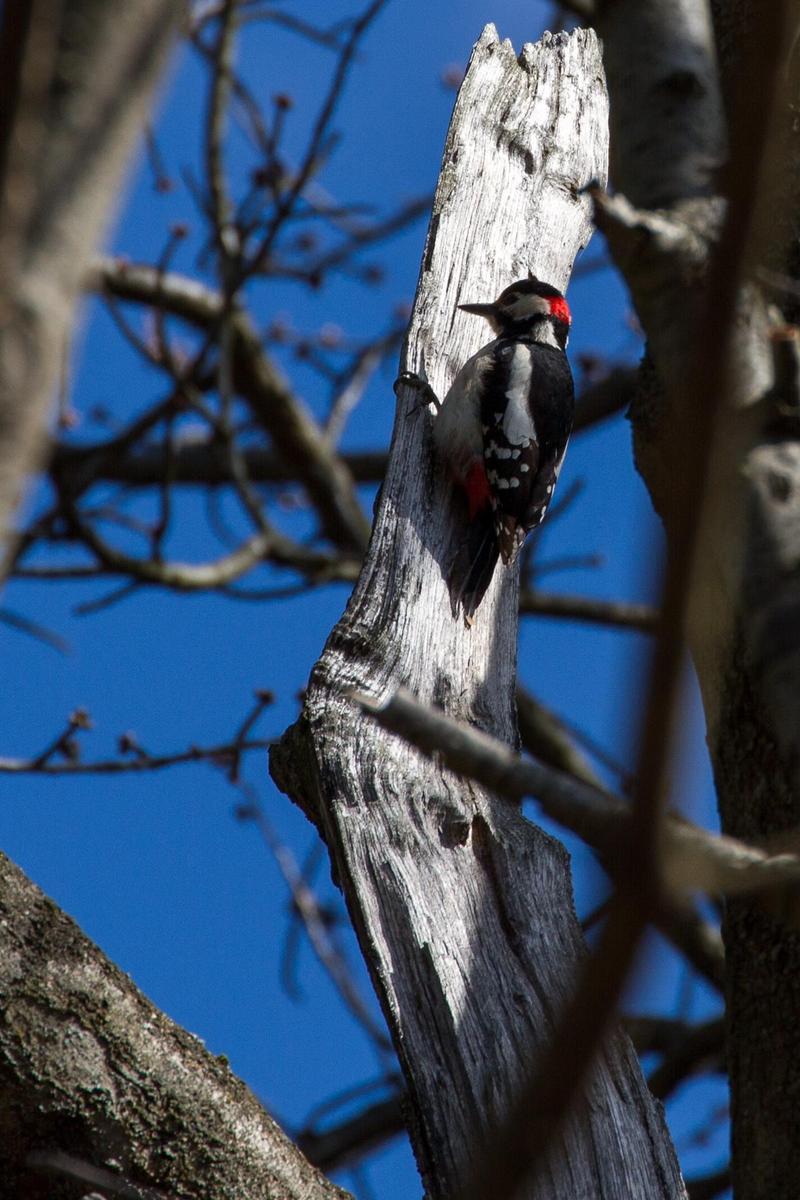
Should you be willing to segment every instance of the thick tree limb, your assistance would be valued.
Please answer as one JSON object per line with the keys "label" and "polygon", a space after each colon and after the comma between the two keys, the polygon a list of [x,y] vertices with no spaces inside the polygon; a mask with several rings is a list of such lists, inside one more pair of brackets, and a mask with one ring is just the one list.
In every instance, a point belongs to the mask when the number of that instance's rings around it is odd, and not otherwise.
{"label": "thick tree limb", "polygon": [[520,738],[522,745],[530,754],[543,762],[584,782],[599,787],[600,783],[597,775],[580,749],[570,731],[554,712],[542,704],[522,686],[518,686],[516,694],[517,712]]}
{"label": "thick tree limb", "polygon": [[[532,1058],[540,1051],[569,992],[583,953],[561,850],[505,802],[479,789],[466,787],[367,724],[344,696],[350,687],[379,696],[401,684],[513,742],[516,735],[512,704],[516,633],[516,579],[499,570],[470,631],[451,619],[443,575],[462,521],[431,457],[428,416],[402,393],[392,451],[368,559],[350,603],[311,679],[303,716],[271,758],[274,777],[316,821],[326,839],[407,1076],[412,1111],[411,1134],[430,1195],[450,1194],[475,1162],[483,1140],[503,1119]],[[576,251],[588,233],[578,189],[605,171],[604,106],[596,41],[590,33],[546,39],[517,58],[489,27],[478,44],[453,115],[403,367],[425,371],[439,395],[483,335],[456,311],[457,300],[491,295],[528,269],[562,287]],[[615,1036],[606,1044],[581,1106],[552,1147],[540,1183],[526,1185],[525,1196],[671,1197],[684,1194],[673,1158],[627,1041]]]}
{"label": "thick tree limb", "polygon": [[612,173],[616,188],[635,204],[655,209],[698,196],[709,195],[715,173],[724,160],[725,140],[713,44],[710,13],[704,0],[616,0],[598,5],[597,28],[604,40],[604,60],[612,96]]}
{"label": "thick tree limb", "polygon": [[691,966],[719,992],[723,992],[725,984],[725,951],[720,930],[702,917],[691,904],[683,905],[674,903],[657,917],[657,923],[660,931],[685,957]]}
{"label": "thick tree limb", "polygon": [[244,1195],[302,1200],[345,1200],[346,1196],[311,1167],[223,1061],[206,1052],[200,1040],[171,1023],[5,856],[0,855],[0,995],[4,1017],[0,1030],[0,1086],[3,1095],[4,1135],[0,1144],[0,1173],[4,1195],[26,1196],[43,1184],[40,1168],[49,1167],[51,1197],[73,1196],[52,1178],[59,1162],[81,1163],[167,1197],[202,1194],[208,1200],[237,1200]]}
{"label": "thick tree limb", "polygon": [[[211,439],[178,441],[169,455],[164,445],[148,445],[122,454],[103,453],[103,443],[77,446],[62,444],[56,448],[52,464],[54,473],[67,477],[73,471],[83,473],[87,465],[93,468],[95,482],[117,482],[139,487],[152,487],[162,482],[169,471],[172,484],[187,484],[213,488],[232,485],[233,479],[228,458]],[[273,448],[246,446],[240,451],[252,484],[266,483],[279,485],[302,481],[302,476]],[[379,483],[384,476],[387,459],[386,450],[343,453],[339,457],[356,483]]]}
{"label": "thick tree limb", "polygon": [[[684,1021],[669,1018],[627,1015],[621,1020],[639,1055],[656,1053],[664,1058],[647,1081],[654,1094],[661,1095],[660,1088],[669,1093],[689,1075],[706,1067],[706,1059],[714,1066],[719,1066],[723,1045],[723,1023],[718,1019],[693,1026]],[[314,1165],[328,1171],[364,1157],[405,1130],[403,1107],[408,1099],[399,1091],[328,1128],[318,1130],[312,1125],[297,1134],[298,1146]]]}
{"label": "thick tree limb", "polygon": [[726,1167],[719,1171],[691,1180],[687,1180],[687,1190],[688,1200],[712,1200],[729,1190],[731,1182],[731,1170]]}

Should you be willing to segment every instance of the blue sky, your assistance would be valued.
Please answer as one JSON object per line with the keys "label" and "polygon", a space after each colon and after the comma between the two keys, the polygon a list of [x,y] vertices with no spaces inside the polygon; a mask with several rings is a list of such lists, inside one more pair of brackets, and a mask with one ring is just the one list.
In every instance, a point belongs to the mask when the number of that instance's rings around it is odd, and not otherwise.
{"label": "blue sky", "polygon": [[[305,942],[298,955],[302,1001],[294,1004],[280,987],[279,967],[287,930],[287,894],[274,861],[253,827],[233,818],[237,796],[214,769],[194,765],[152,775],[51,780],[1,777],[0,845],[128,972],[151,999],[229,1060],[273,1112],[291,1128],[302,1122],[312,1106],[379,1073],[381,1064],[340,1004]],[[59,632],[71,646],[66,656],[0,625],[8,686],[0,699],[4,755],[26,755],[42,748],[79,704],[90,710],[96,727],[84,741],[87,759],[113,754],[117,735],[132,728],[147,749],[168,751],[226,740],[247,712],[254,688],[271,688],[278,699],[259,724],[262,737],[279,734],[297,713],[297,695],[347,597],[342,585],[286,602],[239,604],[221,598],[146,591],[91,616],[75,615],[75,605],[104,593],[99,585],[14,583],[7,589],[4,604]],[[501,0],[490,8],[469,0],[440,7],[420,0],[392,0],[365,42],[334,123],[344,136],[321,181],[341,201],[366,200],[384,212],[434,186],[454,94],[440,82],[445,68],[464,65],[487,19],[518,46],[543,30],[548,7],[528,0]],[[621,417],[572,442],[560,486],[562,494],[578,479],[584,484],[580,499],[562,518],[544,527],[540,559],[599,553],[603,566],[546,575],[543,587],[621,599],[653,599],[662,534],[631,461],[629,427]],[[535,694],[623,760],[632,761],[646,648],[643,637],[543,619],[526,619],[521,630],[520,672]],[[155,130],[176,188],[158,196],[140,154],[109,245],[132,259],[155,261],[172,221],[189,220],[190,234],[176,264],[199,276],[197,224],[179,168],[200,172],[203,72],[185,50],[174,61]],[[357,339],[385,329],[396,306],[412,300],[426,226],[421,222],[367,257],[383,266],[386,282],[377,290],[340,277],[316,294],[292,284],[261,283],[251,294],[253,311],[262,326],[280,317],[309,332],[330,321]],[[259,95],[291,94],[286,152],[299,155],[332,64],[331,54],[271,25],[255,25],[243,39],[239,66]],[[96,303],[88,304],[78,343],[71,400],[85,422],[75,436],[96,435],[86,416],[98,405],[127,418],[159,393],[155,374],[139,365]],[[628,321],[625,290],[609,271],[578,280],[569,292],[575,318],[571,357],[588,351],[631,362],[640,348]],[[713,1012],[714,1002],[700,986],[687,994],[682,966],[653,938],[629,997],[629,1007],[672,1014],[688,1002],[692,1018]],[[721,1086],[702,1086],[682,1094],[668,1111],[687,1170],[712,1169],[725,1159],[724,1121],[707,1146],[688,1146],[691,1130],[725,1100]],[[715,821],[696,695],[687,684],[687,720],[674,791],[685,811],[709,824]],[[315,837],[304,818],[271,784],[261,755],[248,762],[247,775],[279,836],[302,859]],[[392,367],[376,376],[344,439],[348,448],[376,448],[387,442],[393,416]],[[409,1151],[398,1143],[369,1164],[365,1181],[343,1175],[344,1185],[391,1200],[421,1192]],[[180,502],[180,529],[170,548],[188,558],[207,557],[201,496],[189,494]],[[589,911],[602,889],[602,878],[583,849],[572,842],[579,912]],[[308,404],[323,410],[318,378],[287,354],[285,368]],[[303,18],[327,22],[353,12],[349,4],[304,0]],[[234,175],[244,170],[240,144],[234,138],[231,159]],[[318,882],[325,899],[335,896],[323,867]]]}

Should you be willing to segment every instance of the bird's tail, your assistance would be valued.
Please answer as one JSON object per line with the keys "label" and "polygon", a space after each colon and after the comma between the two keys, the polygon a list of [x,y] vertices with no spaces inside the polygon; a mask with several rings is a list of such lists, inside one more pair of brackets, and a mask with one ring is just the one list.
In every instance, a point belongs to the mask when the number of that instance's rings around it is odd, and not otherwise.
{"label": "bird's tail", "polygon": [[487,505],[469,524],[466,537],[458,549],[449,572],[448,585],[453,616],[458,617],[459,605],[463,608],[464,617],[468,624],[472,623],[475,613],[492,579],[499,552],[493,509]]}

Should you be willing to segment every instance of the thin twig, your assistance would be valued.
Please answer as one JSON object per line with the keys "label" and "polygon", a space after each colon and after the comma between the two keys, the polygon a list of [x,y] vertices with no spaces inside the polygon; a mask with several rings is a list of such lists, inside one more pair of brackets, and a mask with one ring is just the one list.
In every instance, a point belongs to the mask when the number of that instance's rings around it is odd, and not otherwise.
{"label": "thin twig", "polygon": [[237,0],[223,0],[219,15],[219,29],[216,42],[210,55],[212,66],[212,79],[206,123],[206,170],[210,199],[210,214],[219,252],[223,257],[227,255],[226,233],[231,215],[231,205],[223,160],[223,151],[228,105],[232,87],[233,69],[233,59],[236,25]]}
{"label": "thin twig", "polygon": [[4,624],[39,641],[64,654],[69,653],[69,643],[59,634],[40,623],[26,617],[6,607],[1,607],[0,612],[0,623]]}
{"label": "thin twig", "polygon": [[240,816],[254,820],[273,855],[287,886],[315,953],[340,995],[348,1010],[367,1035],[381,1056],[391,1054],[392,1048],[385,1029],[373,1017],[360,994],[343,955],[332,939],[330,929],[314,893],[307,883],[290,849],[281,841],[259,802],[249,793],[249,804],[240,810]]}
{"label": "thin twig", "polygon": [[53,776],[136,773],[159,770],[170,767],[195,762],[208,762],[217,765],[227,765],[234,751],[239,754],[267,750],[273,744],[270,739],[247,740],[234,748],[230,742],[208,747],[192,746],[187,750],[178,753],[155,755],[145,754],[129,759],[119,758],[80,762],[69,761],[58,762],[0,757],[0,774],[35,774]]}
{"label": "thin twig", "polygon": [[[324,532],[341,548],[364,550],[370,528],[356,496],[352,478],[311,414],[292,392],[287,382],[264,352],[259,336],[244,311],[234,310],[228,319],[233,338],[232,359],[235,388],[272,438],[276,449],[288,468],[302,481],[316,506]],[[225,296],[190,279],[170,273],[159,282],[164,305],[174,314],[206,331],[206,341],[216,338],[226,311]],[[107,258],[96,263],[95,286],[123,298],[152,305],[157,281],[155,268],[125,266]]]}
{"label": "thin twig", "polygon": [[380,354],[373,352],[362,356],[346,385],[336,395],[324,426],[326,435],[331,445],[337,446],[344,432],[348,419],[361,400],[370,379],[380,364]]}
{"label": "thin twig", "polygon": [[279,230],[292,212],[297,201],[318,165],[327,131],[341,95],[347,75],[359,43],[369,26],[386,4],[386,0],[372,0],[359,18],[353,22],[349,36],[342,49],[334,75],[312,131],[302,163],[291,184],[277,203],[275,212],[262,241],[248,268],[249,271],[257,270],[268,262]]}

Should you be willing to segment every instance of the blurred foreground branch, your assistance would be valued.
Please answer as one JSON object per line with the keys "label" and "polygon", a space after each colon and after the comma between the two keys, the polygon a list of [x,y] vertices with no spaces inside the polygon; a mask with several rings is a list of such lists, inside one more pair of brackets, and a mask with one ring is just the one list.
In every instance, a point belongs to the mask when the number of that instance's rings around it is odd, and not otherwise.
{"label": "blurred foreground branch", "polygon": [[46,430],[55,383],[63,364],[75,304],[89,258],[104,227],[135,138],[141,130],[154,87],[172,40],[181,9],[169,0],[133,0],[120,8],[86,0],[7,0],[0,18],[0,69],[4,101],[0,123],[0,498],[0,551],[5,562],[14,513],[26,481],[45,458]]}

